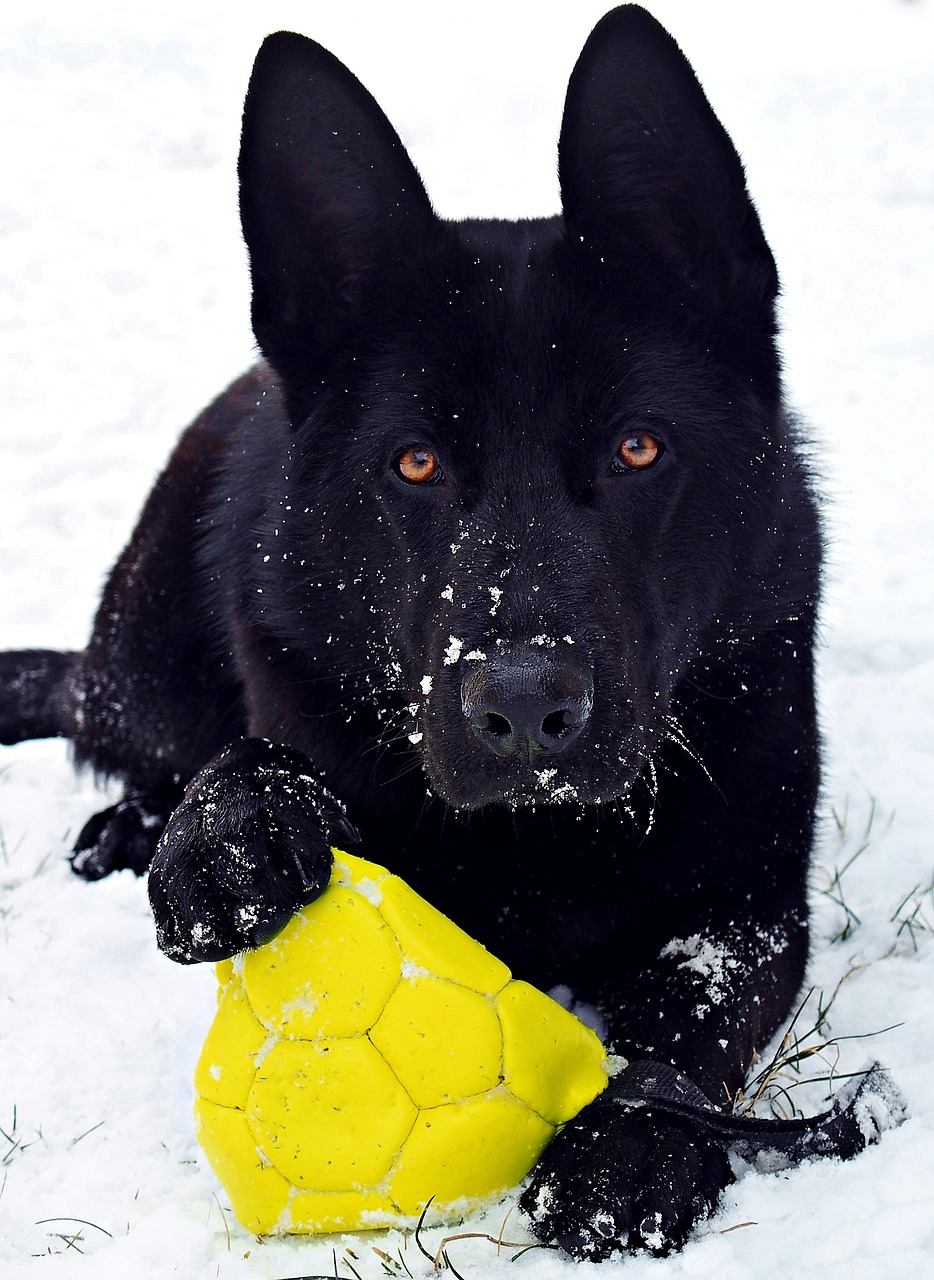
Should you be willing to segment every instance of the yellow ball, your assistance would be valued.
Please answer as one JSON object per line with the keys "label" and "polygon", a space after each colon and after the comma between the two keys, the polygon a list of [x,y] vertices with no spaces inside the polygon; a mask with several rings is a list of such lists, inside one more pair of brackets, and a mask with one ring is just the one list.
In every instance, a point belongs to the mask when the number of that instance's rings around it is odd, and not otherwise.
{"label": "yellow ball", "polygon": [[330,886],[270,944],[218,966],[219,1004],[197,1065],[195,1115],[199,1139],[243,1226],[257,1234],[384,1228],[417,1218],[430,1199],[433,1221],[456,1218],[521,1181],[554,1133],[607,1085],[607,1058],[597,1035],[542,992],[511,977],[509,969],[395,876],[373,863],[336,851]]}

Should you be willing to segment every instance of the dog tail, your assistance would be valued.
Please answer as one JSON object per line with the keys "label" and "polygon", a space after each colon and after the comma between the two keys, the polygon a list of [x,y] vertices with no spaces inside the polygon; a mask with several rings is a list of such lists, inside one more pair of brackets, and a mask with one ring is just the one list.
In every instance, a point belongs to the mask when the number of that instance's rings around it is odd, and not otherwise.
{"label": "dog tail", "polygon": [[74,712],[78,670],[82,653],[46,650],[0,652],[0,743],[7,745],[29,739],[72,736],[74,731]]}

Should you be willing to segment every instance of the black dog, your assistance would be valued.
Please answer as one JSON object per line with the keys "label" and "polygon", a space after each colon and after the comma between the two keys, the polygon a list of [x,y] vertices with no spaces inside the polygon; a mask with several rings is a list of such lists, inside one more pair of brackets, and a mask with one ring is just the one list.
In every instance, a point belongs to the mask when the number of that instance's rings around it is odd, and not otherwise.
{"label": "black dog", "polygon": [[538,1234],[588,1258],[639,1245],[661,1252],[682,1242],[732,1177],[724,1143],[687,1107],[652,1107],[652,1062],[677,1069],[682,1097],[724,1109],[799,991],[808,948],[805,888],[818,782],[812,652],[822,546],[815,503],[783,403],[775,333],[776,272],[735,151],[676,44],[642,9],[625,5],[600,21],[570,78],[559,149],[562,215],[533,221],[439,221],[395,132],[364,88],[326,50],[295,34],[272,35],[260,50],[245,105],[240,169],[242,222],[252,265],[254,330],[265,360],[224,393],[185,433],[109,581],[86,652],[3,654],[0,738],[67,735],[81,764],[126,781],[126,798],[88,823],[75,847],[74,870],[91,880],[120,867],[147,870],[160,945],[177,961],[213,960],[267,940],[328,880],[331,844],[358,840],[528,979],[546,989],[561,982],[602,1011],[614,1049],[639,1064],[557,1137],[523,1198]]}

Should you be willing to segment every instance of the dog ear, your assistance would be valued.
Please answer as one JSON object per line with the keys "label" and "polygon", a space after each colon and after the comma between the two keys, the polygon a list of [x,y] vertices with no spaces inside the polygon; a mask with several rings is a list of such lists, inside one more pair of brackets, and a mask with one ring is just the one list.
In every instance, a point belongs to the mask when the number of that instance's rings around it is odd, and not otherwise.
{"label": "dog ear", "polygon": [[261,350],[287,383],[313,371],[317,356],[334,349],[355,322],[370,293],[406,270],[405,261],[439,225],[418,174],[395,131],[371,95],[335,57],[312,40],[286,31],[269,36],[258,52],[245,101],[239,166],[241,222],[250,257],[253,289],[253,328]]}
{"label": "dog ear", "polygon": [[775,265],[747,190],[742,163],[729,137],[714,114],[688,61],[668,33],[640,6],[626,4],[604,15],[587,41],[569,82],[559,147],[559,170],[565,218],[572,238],[600,254],[625,255],[656,276],[660,269],[669,271],[686,286],[704,290],[704,299],[727,314],[764,308],[770,325],[778,285]]}

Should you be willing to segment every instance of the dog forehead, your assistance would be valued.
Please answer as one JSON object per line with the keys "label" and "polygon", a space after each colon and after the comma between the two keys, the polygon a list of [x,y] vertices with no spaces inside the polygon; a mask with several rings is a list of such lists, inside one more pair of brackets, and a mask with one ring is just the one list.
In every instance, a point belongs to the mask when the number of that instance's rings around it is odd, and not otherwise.
{"label": "dog forehead", "polygon": [[548,432],[549,424],[596,416],[588,408],[612,400],[615,388],[633,382],[633,366],[643,361],[628,334],[646,332],[620,297],[585,289],[561,263],[552,240],[540,241],[522,227],[501,223],[484,239],[474,233],[455,255],[449,255],[394,316],[374,372],[379,383],[376,403],[389,404],[413,428],[421,420],[455,438],[470,439],[487,427],[501,433],[533,426],[539,436]]}
{"label": "dog forehead", "polygon": [[710,364],[708,320],[687,291],[675,290],[673,323],[670,291],[659,282],[647,292],[645,262],[623,248],[595,264],[591,255],[583,254],[561,218],[520,222],[481,221],[457,224],[454,245],[425,277],[426,292],[402,325],[404,339],[397,350],[425,356],[426,372],[436,386],[483,401],[494,392],[497,405],[521,400],[526,410],[541,409],[558,397],[599,417],[632,409],[637,412],[652,400],[664,400],[680,383],[670,375],[675,368],[689,383]]}

